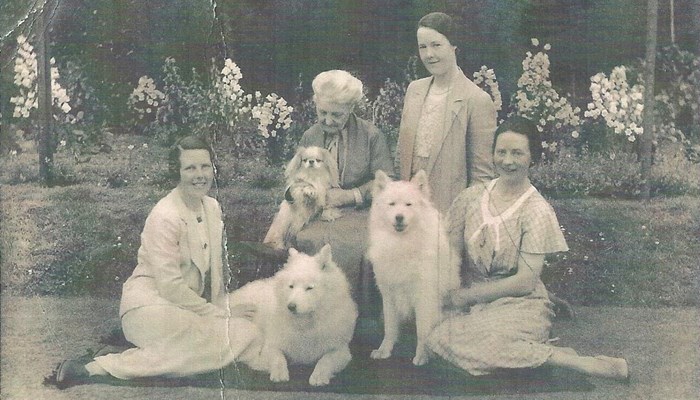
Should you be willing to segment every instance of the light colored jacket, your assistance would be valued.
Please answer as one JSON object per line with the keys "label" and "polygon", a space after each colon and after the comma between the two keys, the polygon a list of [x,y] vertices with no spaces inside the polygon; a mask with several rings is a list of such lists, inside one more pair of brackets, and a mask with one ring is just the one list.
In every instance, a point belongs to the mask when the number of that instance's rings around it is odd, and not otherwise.
{"label": "light colored jacket", "polygon": [[[463,189],[476,183],[484,183],[493,178],[492,148],[496,126],[496,110],[491,97],[465,76],[460,70],[453,78],[447,100],[447,105],[443,132],[439,132],[428,159],[427,172],[432,193],[433,203],[443,214],[447,212],[452,202]],[[401,180],[410,180],[415,140],[424,100],[433,81],[432,76],[411,82],[405,97],[398,139],[399,172]]]}
{"label": "light colored jacket", "polygon": [[[201,315],[220,313],[225,309],[226,295],[225,283],[228,277],[226,260],[223,251],[223,224],[221,208],[216,200],[207,196],[203,197],[204,213],[208,227],[208,238],[201,238],[197,226],[197,221],[193,213],[189,212],[179,194],[175,189],[157,203],[147,218],[141,236],[141,245],[138,251],[138,263],[129,279],[123,285],[120,307],[120,316],[135,308],[151,305],[174,305]],[[205,289],[205,271],[206,265],[202,251],[197,251],[205,243],[210,247],[211,303],[202,297]]]}

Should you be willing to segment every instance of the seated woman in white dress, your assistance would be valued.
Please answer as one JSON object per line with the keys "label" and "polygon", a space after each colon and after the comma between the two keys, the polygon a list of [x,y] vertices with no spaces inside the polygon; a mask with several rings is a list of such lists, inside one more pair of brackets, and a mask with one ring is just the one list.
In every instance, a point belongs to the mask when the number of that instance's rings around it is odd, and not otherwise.
{"label": "seated woman in white dress", "polygon": [[56,374],[56,384],[60,387],[89,382],[92,375],[109,375],[121,379],[158,376],[176,377],[214,371],[234,362],[256,336],[257,329],[250,320],[255,312],[254,305],[228,306],[226,286],[228,274],[223,243],[224,235],[222,213],[218,201],[207,195],[214,180],[213,151],[204,139],[191,136],[182,139],[172,148],[169,161],[171,171],[179,181],[178,186],[157,203],[148,216],[141,235],[141,245],[138,251],[138,263],[129,279],[123,285],[119,314],[123,332],[127,340],[136,346],[121,353],[101,356],[85,364],[75,360],[67,360],[59,364]]}
{"label": "seated woman in white dress", "polygon": [[539,161],[542,150],[538,131],[533,122],[521,117],[514,117],[503,123],[496,131],[492,157],[499,177],[486,184],[466,188],[453,202],[448,215],[450,242],[462,255],[467,274],[467,285],[451,293],[446,302],[456,308],[455,314],[441,323],[429,336],[428,345],[432,351],[473,375],[485,375],[502,368],[533,368],[543,365],[570,368],[589,375],[623,380],[628,378],[628,367],[625,359],[602,356],[580,356],[573,349],[556,347],[547,343],[551,327],[552,305],[540,277],[546,254],[569,250],[552,207],[531,184],[528,175],[531,163]]}

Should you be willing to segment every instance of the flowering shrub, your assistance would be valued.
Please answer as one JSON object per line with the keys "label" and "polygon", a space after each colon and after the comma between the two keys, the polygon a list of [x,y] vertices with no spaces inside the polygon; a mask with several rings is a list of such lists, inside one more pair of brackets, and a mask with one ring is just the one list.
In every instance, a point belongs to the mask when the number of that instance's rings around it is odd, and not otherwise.
{"label": "flowering shrub", "polygon": [[62,81],[71,100],[71,112],[65,115],[62,122],[55,127],[55,138],[59,144],[58,150],[65,148],[70,150],[79,162],[81,153],[94,152],[98,147],[104,151],[109,148],[108,141],[108,135],[103,131],[101,122],[108,111],[106,106],[97,95],[96,91],[85,74],[85,65],[72,61],[67,61],[62,67]]}
{"label": "flowering shrub", "polygon": [[[64,74],[60,75],[55,58],[50,58],[50,64],[53,117],[57,123],[54,127],[54,140],[55,150],[69,149],[77,160],[79,155],[85,152],[87,148],[97,144],[101,139],[101,132],[96,123],[95,115],[104,112],[106,107],[100,103],[83,72],[84,68],[71,60],[61,67]],[[32,109],[38,109],[37,82],[37,61],[34,49],[25,36],[20,35],[17,39],[18,47],[14,68],[14,82],[19,88],[19,95],[10,98],[10,102],[14,105],[13,117],[30,121]],[[59,83],[59,78],[64,83],[65,87]]]}
{"label": "flowering shrub", "polygon": [[[579,129],[581,122],[579,115],[581,110],[577,107],[573,107],[565,97],[560,96],[558,92],[554,89],[550,80],[550,62],[547,53],[551,48],[550,44],[545,44],[540,51],[533,55],[529,50],[526,54],[526,58],[522,61],[523,73],[518,80],[517,84],[518,88],[511,101],[511,110],[508,115],[521,115],[534,121],[544,136],[543,146],[546,150],[544,154],[545,159],[551,159],[559,148],[558,144],[568,144],[579,137]],[[540,42],[534,37],[531,44],[537,48]]]}
{"label": "flowering shrub", "polygon": [[[285,99],[274,93],[267,96],[262,104],[260,104],[260,92],[256,92],[255,98],[258,104],[254,105],[251,110],[253,118],[258,121],[258,130],[264,138],[276,137],[279,129],[286,130],[290,128],[292,120],[290,115],[294,108],[288,105]],[[270,129],[271,125],[274,128]]]}
{"label": "flowering shrub", "polygon": [[[612,69],[609,78],[602,72],[592,76],[590,88],[592,100],[587,106],[587,110],[584,114],[587,119],[586,140],[592,147],[601,150],[615,150],[630,151],[630,144],[635,143],[639,135],[643,134],[643,113],[644,107],[643,96],[644,88],[642,84],[638,83],[636,72],[624,66],[619,66]],[[587,127],[595,125],[598,120],[603,122],[597,138],[590,135],[591,130]],[[628,80],[628,76],[635,80]]]}
{"label": "flowering shrub", "polygon": [[250,111],[246,104],[252,100],[252,96],[246,95],[239,83],[243,76],[239,67],[230,59],[226,59],[224,67],[219,73],[215,69],[211,72],[214,78],[213,85],[215,90],[209,96],[213,103],[219,107],[218,115],[229,116],[223,122],[227,124],[229,128],[233,128],[241,116]]}
{"label": "flowering shrub", "polygon": [[593,119],[602,118],[610,129],[616,134],[624,134],[629,142],[634,142],[643,132],[642,122],[644,105],[643,100],[644,85],[636,84],[630,85],[627,80],[627,70],[623,65],[613,68],[609,78],[602,72],[591,77],[590,89],[593,101],[588,104],[585,116]]}
{"label": "flowering shrub", "polygon": [[[293,108],[287,104],[286,100],[274,93],[264,97],[260,92],[246,94],[240,83],[243,76],[239,67],[230,59],[226,59],[223,67],[220,71],[214,66],[211,72],[212,80],[208,83],[193,70],[191,79],[187,80],[183,78],[174,58],[166,58],[163,68],[163,90],[158,90],[152,79],[145,77],[141,78],[138,86],[130,98],[130,105],[141,119],[135,120],[147,130],[171,142],[180,136],[195,133],[206,134],[212,142],[217,142],[223,138],[230,138],[236,151],[261,151],[267,148],[269,140],[290,128],[292,122],[291,115]],[[153,121],[149,122],[144,116],[154,113]]]}
{"label": "flowering shrub", "polygon": [[24,36],[20,35],[17,39],[18,44],[17,55],[15,59],[14,73],[15,71],[14,81],[15,85],[19,87],[20,92],[19,96],[11,97],[10,102],[15,104],[13,117],[18,118],[28,118],[31,110],[38,107],[37,90],[36,86],[37,68],[36,56],[31,45]]}
{"label": "flowering shrub", "polygon": [[[24,35],[19,35],[17,38],[18,47],[15,59],[14,72],[15,72],[14,81],[15,85],[19,87],[19,95],[10,98],[10,102],[15,105],[13,113],[13,117],[18,118],[29,118],[32,109],[38,109],[37,82],[37,62],[33,47]],[[50,68],[51,80],[52,102],[54,109],[54,118],[59,120],[61,114],[67,114],[71,111],[70,100],[66,90],[58,83],[59,75],[58,69],[54,67],[55,63],[55,59],[51,58],[49,63],[53,66]]]}
{"label": "flowering shrub", "polygon": [[[658,62],[656,76],[654,119],[655,133],[655,145],[663,141],[683,143],[688,149],[692,149],[693,138],[699,139],[700,119],[700,59],[687,52],[680,51],[677,47],[670,47],[660,50],[657,56]],[[627,66],[614,67],[608,78],[604,73],[599,73],[591,77],[591,87],[592,101],[584,115],[594,120],[602,119],[613,134],[624,135],[629,142],[635,142],[638,137],[643,134],[644,86],[643,74],[644,62]]]}
{"label": "flowering shrub", "polygon": [[489,69],[485,66],[482,66],[479,71],[475,72],[473,75],[474,80],[472,81],[489,94],[492,98],[495,106],[496,111],[500,111],[502,108],[502,99],[495,73],[493,69]]}
{"label": "flowering shrub", "polygon": [[156,116],[156,111],[160,105],[165,99],[165,94],[157,89],[154,80],[147,76],[143,76],[139,79],[137,87],[132,92],[128,98],[127,102],[130,109],[134,111],[136,115],[136,120],[138,123],[153,122]]}

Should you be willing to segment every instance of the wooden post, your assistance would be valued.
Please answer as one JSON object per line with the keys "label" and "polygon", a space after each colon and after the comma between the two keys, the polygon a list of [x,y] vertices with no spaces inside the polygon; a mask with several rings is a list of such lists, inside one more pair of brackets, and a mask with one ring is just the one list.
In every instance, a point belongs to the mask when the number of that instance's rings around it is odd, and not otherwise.
{"label": "wooden post", "polygon": [[641,177],[643,182],[641,195],[644,200],[648,200],[650,197],[651,184],[650,186],[652,151],[652,145],[654,138],[654,109],[655,105],[654,92],[655,66],[657,39],[658,5],[658,0],[647,0],[647,31],[644,82],[643,134],[641,136]]}
{"label": "wooden post", "polygon": [[39,129],[38,136],[39,170],[40,179],[42,184],[51,187],[53,184],[53,154],[54,152],[53,133],[52,97],[51,82],[49,33],[49,29],[52,6],[52,1],[48,0],[44,5],[41,16],[41,21],[37,36],[37,44],[36,51],[37,59],[38,117],[38,125]]}
{"label": "wooden post", "polygon": [[671,44],[675,46],[675,19],[674,0],[670,0],[670,36]]}

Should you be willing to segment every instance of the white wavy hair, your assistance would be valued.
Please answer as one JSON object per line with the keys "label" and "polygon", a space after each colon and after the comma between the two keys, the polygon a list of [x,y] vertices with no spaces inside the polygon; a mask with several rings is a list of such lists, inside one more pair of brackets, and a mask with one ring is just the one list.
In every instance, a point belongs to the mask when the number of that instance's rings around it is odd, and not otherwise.
{"label": "white wavy hair", "polygon": [[322,99],[336,103],[349,105],[353,106],[359,103],[363,96],[363,85],[361,81],[348,72],[343,70],[330,70],[319,73],[312,82],[312,88],[314,93],[313,100]]}

